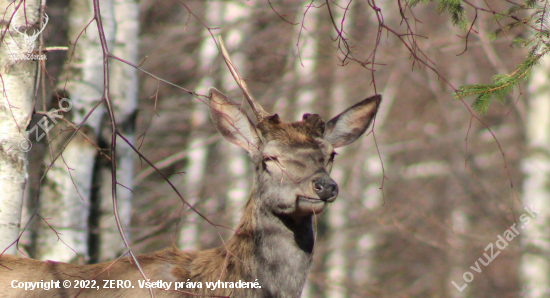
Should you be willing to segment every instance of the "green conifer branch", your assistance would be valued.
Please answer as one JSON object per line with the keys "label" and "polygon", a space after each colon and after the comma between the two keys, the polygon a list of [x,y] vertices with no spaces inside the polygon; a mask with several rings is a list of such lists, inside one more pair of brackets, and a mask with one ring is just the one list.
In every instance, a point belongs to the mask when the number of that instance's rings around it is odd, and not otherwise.
{"label": "green conifer branch", "polygon": [[545,51],[538,54],[530,54],[525,61],[520,64],[512,73],[495,75],[492,79],[493,84],[474,84],[461,86],[454,95],[455,99],[457,99],[469,96],[478,96],[472,105],[472,107],[476,110],[484,114],[488,113],[487,112],[492,98],[495,97],[503,104],[507,95],[513,92],[513,88],[521,81],[526,80],[530,75],[532,68],[538,64],[543,56],[548,55],[548,47]]}
{"label": "green conifer branch", "polygon": [[[493,12],[494,21],[499,24],[499,28],[490,34],[490,38],[494,40],[504,33],[521,26],[525,27],[531,34],[523,35],[528,37],[514,39],[513,44],[523,47],[530,47],[529,53],[523,62],[518,65],[511,74],[500,74],[493,76],[491,84],[474,84],[461,86],[454,95],[454,99],[461,99],[468,96],[476,96],[472,108],[486,115],[493,97],[504,103],[507,95],[512,94],[515,87],[530,76],[532,69],[538,65],[543,57],[547,56],[550,52],[550,0],[526,0],[522,3],[507,1],[512,6],[501,12]],[[469,26],[465,16],[465,11],[462,0],[438,0],[437,13],[449,12],[452,24],[466,30]],[[413,7],[420,3],[428,3],[434,0],[408,0],[409,6]],[[503,19],[510,20],[508,24],[502,24]]]}
{"label": "green conifer branch", "polygon": [[[519,26],[524,26],[531,31],[531,37],[527,39],[517,38],[513,41],[513,44],[523,46],[530,46],[531,48],[528,55],[523,62],[519,64],[513,72],[509,74],[499,74],[492,77],[492,84],[474,84],[461,86],[454,95],[454,99],[459,99],[469,96],[477,96],[471,107],[483,114],[487,113],[492,99],[495,97],[502,103],[504,103],[507,95],[512,94],[515,87],[521,82],[529,78],[532,69],[538,65],[543,57],[547,56],[550,52],[550,32],[548,24],[549,14],[549,9],[548,0],[540,5],[535,1],[527,1],[522,5],[517,5],[499,14],[502,16],[511,15],[517,13],[521,10],[534,10],[527,17],[521,18],[513,17],[514,21],[500,28],[493,33],[491,37],[496,38],[502,33],[510,30]],[[502,19],[500,16],[494,19],[498,21]]]}
{"label": "green conifer branch", "polygon": [[[468,23],[465,14],[465,10],[460,0],[437,0],[438,5],[437,12],[440,14],[447,12],[451,15],[452,24],[461,28],[462,29],[467,29]],[[426,4],[434,0],[407,0],[409,7],[413,7],[420,3]]]}

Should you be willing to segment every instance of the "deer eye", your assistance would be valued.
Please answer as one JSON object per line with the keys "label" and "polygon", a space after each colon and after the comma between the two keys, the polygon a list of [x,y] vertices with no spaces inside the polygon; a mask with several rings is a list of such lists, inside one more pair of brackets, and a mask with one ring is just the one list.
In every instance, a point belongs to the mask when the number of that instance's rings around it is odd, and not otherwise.
{"label": "deer eye", "polygon": [[278,159],[276,156],[265,156],[264,154],[263,160],[264,162],[275,161],[275,162],[279,160]]}

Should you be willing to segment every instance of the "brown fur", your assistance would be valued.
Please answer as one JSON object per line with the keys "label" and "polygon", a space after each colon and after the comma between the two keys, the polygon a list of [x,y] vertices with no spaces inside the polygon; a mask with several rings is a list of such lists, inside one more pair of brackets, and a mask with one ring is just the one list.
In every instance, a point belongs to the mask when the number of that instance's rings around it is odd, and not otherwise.
{"label": "brown fur", "polygon": [[318,114],[304,114],[304,121],[294,122],[281,122],[277,114],[274,115],[269,117],[258,124],[258,128],[262,134],[266,141],[276,140],[285,145],[296,144],[306,144],[313,143],[315,138],[320,138],[323,136],[325,128],[325,124]]}
{"label": "brown fur", "polygon": [[[135,264],[129,256],[121,259],[93,265],[79,265],[21,258],[10,255],[3,255],[0,259],[0,287],[2,291],[1,297],[77,297],[149,297],[149,290],[139,288],[138,280],[143,279]],[[222,288],[214,290],[206,288],[206,282],[233,281],[254,282],[251,276],[251,270],[250,257],[252,253],[253,237],[255,231],[253,214],[255,208],[253,200],[249,200],[246,207],[245,213],[238,226],[238,230],[226,244],[227,248],[221,247],[204,251],[181,251],[174,247],[148,254],[137,256],[138,261],[148,279],[152,281],[161,280],[165,282],[201,282],[204,288],[174,290],[174,283],[170,288],[170,292],[158,288],[153,291],[155,297],[194,297],[183,293],[187,292],[201,295],[230,297],[247,297],[255,289],[226,289]],[[71,281],[72,287],[68,289],[63,288],[46,290],[39,289],[27,290],[10,287],[13,280],[21,282],[52,281]],[[134,288],[128,289],[103,289],[104,280],[130,280]],[[95,286],[99,286],[101,291],[95,289],[75,289],[74,285],[76,280],[95,280]]]}

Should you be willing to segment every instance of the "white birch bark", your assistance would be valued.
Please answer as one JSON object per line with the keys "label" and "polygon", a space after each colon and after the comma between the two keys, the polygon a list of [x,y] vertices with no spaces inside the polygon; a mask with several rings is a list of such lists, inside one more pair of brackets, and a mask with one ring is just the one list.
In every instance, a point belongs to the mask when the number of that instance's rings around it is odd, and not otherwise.
{"label": "white birch bark", "polygon": [[[117,126],[123,136],[132,143],[134,142],[135,112],[137,107],[138,81],[136,69],[112,58],[110,66],[110,98],[112,99]],[[137,2],[133,0],[114,0],[114,10],[116,25],[116,37],[113,54],[117,57],[136,65],[138,57],[139,41],[138,35],[139,31],[139,11]],[[131,193],[132,183],[134,153],[130,146],[123,140],[118,137],[116,150],[117,162],[117,182],[122,185],[117,185],[117,201],[118,211],[125,234],[129,237],[128,231],[132,212],[132,191]],[[101,199],[102,218],[100,222],[100,260],[109,260],[114,258],[126,248],[119,233],[113,213],[112,190],[111,175],[102,175],[103,180],[101,193],[104,194]]]}
{"label": "white birch bark", "polygon": [[[208,146],[206,142],[207,137],[200,130],[201,127],[210,121],[210,118],[207,105],[197,101],[195,105],[191,120],[192,132],[190,137],[192,141],[189,144],[189,162],[185,170],[184,187],[185,199],[192,205],[196,204],[205,176],[206,158],[208,154]],[[199,217],[190,210],[185,215],[182,223],[178,243],[179,248],[184,249],[198,249],[198,223]],[[204,41],[200,48],[200,59],[201,63],[200,67],[204,73],[208,73],[208,69],[212,64],[217,55],[218,51],[215,44],[211,40],[207,30],[203,30],[202,34]],[[214,6],[221,7],[222,3],[208,3],[206,11],[206,21],[212,23],[217,21],[219,14],[219,10],[209,6]],[[208,76],[198,84],[197,90],[205,90],[214,83]]]}
{"label": "white birch bark", "polygon": [[[24,6],[6,1],[1,1],[0,8],[4,13],[1,28],[2,33],[6,32],[0,46],[0,63],[1,87],[2,91],[0,97],[0,206],[0,252],[4,251],[9,254],[16,254],[17,245],[11,245],[18,239],[21,225],[21,214],[24,194],[28,179],[27,166],[27,152],[33,146],[26,129],[31,119],[33,107],[37,61],[21,60],[19,55],[25,55],[28,51],[24,40],[25,34],[19,34],[12,29],[13,25],[19,28],[19,32],[32,32],[39,20],[39,1],[27,1]],[[17,16],[12,18],[15,7],[19,8]],[[11,17],[12,26],[8,28],[7,23]]]}
{"label": "white birch bark", "polygon": [[[527,112],[526,129],[526,137],[529,148],[528,155],[522,162],[522,169],[525,175],[523,183],[523,193],[522,198],[523,206],[540,212],[529,222],[521,225],[522,240],[521,244],[523,252],[520,268],[524,292],[522,297],[547,297],[550,285],[550,247],[548,227],[550,223],[550,213],[546,207],[550,196],[548,188],[550,181],[550,101],[548,97],[550,90],[550,60],[544,59],[539,67],[534,68],[528,87],[529,95],[529,107]],[[526,214],[526,210],[522,209],[520,214]]]}
{"label": "white birch bark", "polygon": [[[383,204],[383,196],[381,186],[383,175],[382,162],[387,169],[389,166],[389,158],[387,154],[382,151],[381,154],[383,161],[376,153],[377,149],[371,136],[365,139],[360,139],[356,142],[361,142],[359,149],[355,151],[356,155],[352,158],[357,161],[358,166],[351,169],[352,173],[348,189],[352,192],[350,196],[360,198],[361,205],[375,217],[379,211]],[[355,241],[355,249],[357,252],[358,259],[348,260],[350,275],[355,284],[360,285],[369,285],[376,282],[376,277],[374,273],[376,245],[380,237],[375,227],[370,228],[366,227],[367,232],[362,233],[361,237]],[[395,100],[395,97],[401,82],[402,74],[398,71],[394,71],[388,80],[386,85],[383,90],[378,92],[383,95],[382,102],[377,113],[375,125],[375,131],[377,135],[383,135],[382,129],[389,112]],[[343,96],[350,97],[345,95],[345,91],[346,82],[343,82],[334,89]],[[335,108],[335,112],[343,110],[346,106],[340,106]],[[354,85],[354,80],[348,78],[347,81]],[[341,155],[351,156],[351,154],[347,154],[342,152]],[[338,95],[333,97],[338,99]],[[363,95],[366,97],[370,95]],[[346,105],[352,104],[351,102]]]}
{"label": "white birch bark", "polygon": [[237,227],[238,222],[242,216],[242,212],[250,191],[250,184],[248,178],[251,176],[247,167],[248,163],[248,157],[244,151],[240,148],[231,144],[225,144],[228,146],[227,157],[230,159],[228,164],[231,180],[227,194],[229,207],[227,211],[229,213],[228,216],[232,219],[231,224],[233,227]]}
{"label": "white birch bark", "polygon": [[[185,187],[190,203],[194,205],[197,201],[210,199],[198,197],[202,188],[210,182],[205,176],[208,152],[207,135],[199,131],[200,127],[206,125],[211,125],[210,118],[207,105],[197,101],[192,121],[193,131],[189,148],[193,148],[189,154],[189,163],[185,172]],[[248,192],[248,183],[246,177],[246,153],[231,144],[226,143],[222,141],[221,147],[216,150],[229,151],[229,154],[224,154],[229,164],[229,175],[234,176],[226,180],[231,181],[227,191],[228,205],[228,212],[237,212],[244,205]],[[205,14],[206,24],[215,24],[244,17],[244,11],[241,4],[213,2],[208,4]],[[189,212],[180,231],[179,247],[183,249],[198,249],[199,229],[199,217]],[[204,43],[201,45],[200,54],[203,73],[212,73],[210,69],[219,55],[219,51],[207,30],[203,30]],[[222,75],[222,82],[224,92],[236,87],[236,83],[224,64],[221,68]],[[239,43],[243,38],[242,33],[238,30],[230,30],[226,39],[228,48],[231,53],[235,43]],[[198,84],[197,90],[205,90],[211,86],[217,87],[211,77],[209,75]],[[244,70],[241,62],[245,58],[232,54],[233,60],[239,70]],[[217,209],[222,202],[209,201],[204,207],[211,211]],[[240,217],[235,214],[228,214],[229,218],[234,218],[232,225],[236,225]]]}
{"label": "white birch bark", "polygon": [[[236,227],[242,215],[242,211],[250,192],[250,185],[249,180],[251,176],[249,172],[248,161],[248,154],[240,148],[228,142],[224,142],[222,146],[227,148],[227,154],[223,154],[227,161],[229,180],[227,192],[228,205],[227,216],[232,219],[231,223],[233,227]],[[242,73],[247,69],[244,64],[246,57],[238,51],[246,46],[243,42],[250,27],[245,24],[234,29],[228,31],[225,40],[231,56],[236,68]],[[223,18],[227,23],[231,20],[248,18],[253,10],[252,8],[243,8],[242,4],[234,3],[226,3],[225,8],[221,10],[224,12]],[[222,85],[225,91],[236,89],[237,85],[231,74],[223,62],[221,70]],[[239,101],[239,98],[235,98],[234,101]]]}
{"label": "white birch bark", "polygon": [[448,257],[449,261],[451,264],[451,270],[449,275],[448,292],[450,293],[450,297],[455,298],[459,298],[468,297],[471,291],[472,287],[464,286],[466,284],[463,278],[466,268],[463,264],[468,264],[468,260],[465,256],[465,251],[468,251],[468,242],[464,236],[468,231],[471,231],[467,214],[463,211],[457,208],[452,211],[452,228],[448,233],[448,240],[452,248]]}
{"label": "white birch bark", "polygon": [[[301,86],[304,86],[298,91],[297,98],[297,107],[298,111],[296,114],[300,120],[304,113],[312,113],[311,108],[315,99],[315,90],[313,90],[311,79],[315,77],[314,73],[316,62],[315,58],[316,56],[316,51],[315,47],[316,43],[316,39],[309,34],[312,33],[303,29],[301,38],[303,43],[299,44],[300,50],[300,54],[301,62],[298,58],[294,63],[295,67],[295,75],[297,80],[299,80]],[[304,22],[304,26],[313,30],[317,25],[318,10],[314,9],[310,9],[307,14],[307,17]],[[296,26],[296,35],[299,34],[300,26]],[[299,119],[291,119],[295,121]]]}
{"label": "white birch bark", "polygon": [[[58,261],[70,261],[78,255],[87,256],[88,219],[90,200],[91,180],[96,151],[95,147],[78,134],[68,145],[47,174],[47,180],[43,188],[43,196],[40,201],[40,212],[43,217],[50,218],[48,222],[54,230],[61,233],[59,241],[57,234],[47,226],[42,226],[38,234],[38,241],[37,253],[39,258]],[[79,38],[74,53],[76,60],[72,60],[61,78],[68,78],[68,82],[62,81],[58,88],[67,90],[72,106],[71,113],[72,121],[78,126],[92,110],[93,106],[102,98],[103,90],[103,55],[96,23],[92,22]],[[74,43],[78,36],[93,17],[93,7],[91,1],[83,0],[74,0],[70,2],[69,15],[69,40]],[[109,49],[112,49],[114,34],[114,16],[112,0],[100,0],[100,6],[105,35]],[[91,141],[95,141],[100,128],[101,119],[105,111],[102,104],[89,117],[81,130]]]}
{"label": "white birch bark", "polygon": [[[204,176],[207,153],[207,147],[202,145],[205,139],[192,133],[191,136],[196,138],[189,144],[189,163],[185,171],[184,187],[186,196],[185,198],[189,204],[194,205],[197,201],[197,199]],[[184,250],[195,249],[197,248],[198,230],[198,216],[190,211],[188,211],[182,223],[178,243],[179,248]],[[206,106],[199,102],[197,109],[193,114],[193,127],[197,127],[199,123],[203,123],[208,119],[207,116]],[[205,106],[202,110],[199,107]]]}

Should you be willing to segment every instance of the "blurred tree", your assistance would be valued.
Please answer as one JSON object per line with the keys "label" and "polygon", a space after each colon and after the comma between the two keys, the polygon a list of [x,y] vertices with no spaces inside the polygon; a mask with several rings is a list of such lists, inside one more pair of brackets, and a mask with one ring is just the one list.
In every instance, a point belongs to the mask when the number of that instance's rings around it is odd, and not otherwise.
{"label": "blurred tree", "polygon": [[[113,103],[114,113],[118,130],[130,143],[134,144],[135,125],[137,109],[138,89],[137,70],[132,66],[128,65],[117,59],[111,59],[112,63],[110,67],[110,96]],[[90,216],[91,219],[96,219],[98,224],[91,228],[90,232],[99,234],[99,251],[88,251],[92,260],[97,253],[100,257],[92,262],[111,260],[118,256],[127,249],[121,238],[113,212],[112,192],[111,166],[109,162],[107,167],[94,170],[94,176],[99,176],[100,186],[99,196],[93,200],[101,206],[100,216]],[[139,35],[139,16],[138,3],[134,0],[114,0],[114,7],[116,34],[112,50],[112,54],[118,58],[134,65],[138,65]],[[116,175],[117,183],[117,200],[116,204],[123,229],[129,235],[132,212],[132,192],[134,169],[133,165],[135,153],[124,140],[119,139],[116,149],[117,163]],[[110,144],[110,136],[111,124],[103,120],[101,129],[104,144]],[[105,164],[96,160],[105,156],[97,153],[95,163]],[[93,240],[90,235],[88,241],[89,245],[93,246]]]}
{"label": "blurred tree", "polygon": [[[88,221],[91,191],[92,173],[94,166],[100,123],[105,111],[105,106],[101,104],[104,87],[104,72],[103,53],[98,30],[95,22],[90,23],[94,17],[93,2],[84,0],[75,0],[70,2],[69,11],[69,40],[74,41],[69,51],[68,62],[61,77],[62,81],[58,84],[53,105],[57,106],[63,98],[67,98],[73,108],[65,115],[77,126],[56,126],[56,138],[52,142],[54,155],[49,156],[47,163],[52,166],[46,174],[39,203],[40,216],[49,219],[41,222],[36,233],[36,257],[46,260],[63,261],[67,262],[82,257],[88,260]],[[103,23],[103,32],[110,48],[113,46],[115,37],[115,25],[113,1],[109,0],[100,1]],[[59,241],[58,232],[63,234],[63,241]],[[79,132],[74,131],[79,126]],[[82,33],[86,28],[86,34]]]}
{"label": "blurred tree", "polygon": [[[550,213],[544,210],[550,194],[548,187],[550,174],[550,161],[548,153],[550,142],[550,103],[549,99],[550,89],[550,61],[547,59],[542,62],[540,66],[533,69],[529,83],[528,90],[530,99],[526,117],[525,131],[527,142],[527,153],[522,162],[522,169],[525,174],[523,185],[522,204],[537,215],[529,222],[521,222],[522,234],[522,247],[523,253],[521,261],[521,272],[524,289],[524,297],[544,297],[549,293],[550,277],[550,251],[548,226],[550,222]],[[531,217],[527,210],[521,210],[520,214],[526,214]]]}

